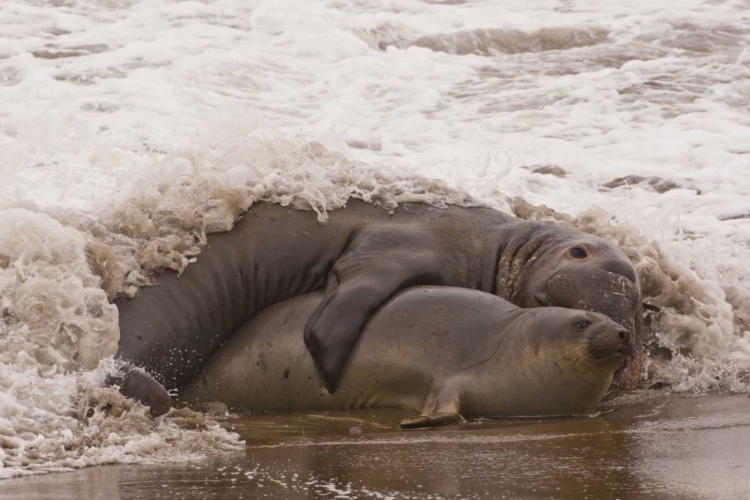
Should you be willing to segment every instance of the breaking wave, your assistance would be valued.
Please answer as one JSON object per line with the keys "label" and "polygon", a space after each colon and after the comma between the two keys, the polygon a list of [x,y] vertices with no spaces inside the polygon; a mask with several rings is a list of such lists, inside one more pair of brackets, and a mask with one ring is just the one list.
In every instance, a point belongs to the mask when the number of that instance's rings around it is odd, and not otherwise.
{"label": "breaking wave", "polygon": [[434,51],[445,52],[449,54],[462,55],[472,54],[489,56],[501,54],[514,54],[530,52],[540,52],[556,50],[565,50],[578,47],[584,47],[606,42],[609,32],[600,27],[582,28],[556,27],[555,28],[545,28],[529,33],[514,29],[480,29],[427,36],[416,39],[409,45],[428,48]]}
{"label": "breaking wave", "polygon": [[132,191],[95,216],[76,209],[44,209],[30,204],[0,211],[0,302],[3,306],[0,327],[0,436],[3,440],[3,477],[105,463],[156,460],[186,460],[218,450],[235,450],[242,446],[237,436],[225,431],[208,417],[182,408],[154,421],[140,404],[125,399],[115,390],[100,387],[104,376],[110,371],[119,336],[116,308],[109,301],[119,295],[133,296],[139,287],[149,284],[152,273],[160,268],[181,271],[199,254],[210,233],[229,230],[239,215],[258,200],[316,211],[322,223],[330,211],[343,207],[352,196],[393,210],[400,203],[415,201],[436,205],[489,206],[510,210],[523,219],[548,220],[602,236],[619,244],[636,265],[649,310],[645,383],[663,382],[680,391],[747,391],[750,345],[742,335],[748,320],[748,293],[742,288],[711,277],[698,266],[685,264],[631,226],[614,223],[606,212],[595,207],[575,218],[516,198],[473,196],[442,181],[355,163],[317,143],[298,143],[274,140],[220,148],[203,146],[167,155],[154,172],[135,183]]}

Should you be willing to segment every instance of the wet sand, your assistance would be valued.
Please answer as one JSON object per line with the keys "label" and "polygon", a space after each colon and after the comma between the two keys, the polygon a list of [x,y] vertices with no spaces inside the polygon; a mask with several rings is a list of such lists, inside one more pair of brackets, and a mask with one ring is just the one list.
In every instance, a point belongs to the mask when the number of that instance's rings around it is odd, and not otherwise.
{"label": "wet sand", "polygon": [[218,456],[190,464],[92,467],[73,472],[13,479],[1,482],[0,500],[93,499],[118,500],[163,498],[174,499],[305,499],[316,498],[433,499],[449,498],[584,499],[718,499],[737,500],[750,498],[750,401],[749,397],[713,395],[690,399],[662,392],[648,391],[620,395],[601,406],[606,413],[598,417],[539,420],[478,421],[429,431],[398,431],[393,427],[407,412],[387,410],[288,416],[248,416],[227,419],[224,425],[241,434],[248,444],[244,453]]}

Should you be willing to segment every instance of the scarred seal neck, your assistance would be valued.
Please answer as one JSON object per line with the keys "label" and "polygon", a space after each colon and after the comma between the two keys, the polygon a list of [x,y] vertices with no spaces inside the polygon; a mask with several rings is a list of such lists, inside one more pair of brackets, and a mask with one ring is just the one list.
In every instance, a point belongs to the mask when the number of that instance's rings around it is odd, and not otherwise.
{"label": "scarred seal neck", "polygon": [[558,228],[540,223],[515,225],[508,233],[508,238],[503,241],[498,250],[494,288],[493,293],[521,307],[528,307],[524,302],[523,295],[528,286],[529,276],[528,270],[536,261],[542,257],[549,248],[555,244],[560,237],[560,233]]}

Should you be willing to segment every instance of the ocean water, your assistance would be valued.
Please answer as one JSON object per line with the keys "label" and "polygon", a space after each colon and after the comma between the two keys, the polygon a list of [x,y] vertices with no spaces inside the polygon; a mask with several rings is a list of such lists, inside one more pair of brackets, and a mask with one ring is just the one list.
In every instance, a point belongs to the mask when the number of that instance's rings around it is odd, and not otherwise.
{"label": "ocean water", "polygon": [[0,478],[110,463],[187,462],[210,452],[243,449],[242,440],[206,415],[183,409],[152,421],[145,409],[98,385],[111,367],[119,333],[113,296],[136,293],[156,268],[182,269],[198,255],[208,233],[229,229],[237,215],[260,199],[317,211],[321,220],[353,196],[391,207],[406,201],[490,206],[528,218],[549,219],[618,241],[636,264],[650,312],[644,387],[661,382],[684,394],[750,391],[750,60],[750,4],[747,0],[719,1],[507,1],[340,0],[332,1],[4,0],[0,12]]}

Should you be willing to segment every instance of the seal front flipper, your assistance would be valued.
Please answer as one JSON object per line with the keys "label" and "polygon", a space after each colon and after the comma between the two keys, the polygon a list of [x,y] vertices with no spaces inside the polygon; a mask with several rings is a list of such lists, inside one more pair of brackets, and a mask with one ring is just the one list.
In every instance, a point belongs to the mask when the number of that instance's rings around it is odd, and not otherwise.
{"label": "seal front flipper", "polygon": [[407,418],[401,421],[400,428],[405,429],[409,429],[433,427],[445,425],[449,425],[457,423],[460,419],[460,414],[456,413],[440,413],[432,416],[420,415]]}
{"label": "seal front flipper", "polygon": [[343,367],[364,326],[374,313],[398,291],[413,286],[442,284],[439,262],[431,252],[409,252],[398,245],[404,243],[393,236],[383,241],[391,248],[379,248],[377,252],[366,251],[372,239],[383,235],[370,234],[355,242],[335,264],[329,276],[323,300],[307,323],[304,332],[305,343],[323,377],[327,390],[332,393],[336,391]]}
{"label": "seal front flipper", "polygon": [[460,411],[460,399],[457,391],[448,388],[444,386],[436,393],[429,398],[421,415],[409,417],[401,421],[400,428],[405,429],[423,428],[454,424],[459,422],[461,418]]}
{"label": "seal front flipper", "polygon": [[144,405],[149,407],[150,412],[152,416],[156,417],[166,413],[171,409],[171,402],[170,395],[162,385],[141,369],[140,369],[127,364],[119,368],[119,374],[114,376],[109,376],[104,384],[107,386],[119,386],[121,393],[127,397],[135,399]]}
{"label": "seal front flipper", "polygon": [[461,417],[460,412],[460,400],[459,393],[454,384],[446,384],[441,387],[429,397],[420,415],[407,418],[401,421],[400,426],[402,429],[423,428],[454,424],[460,421]]}

